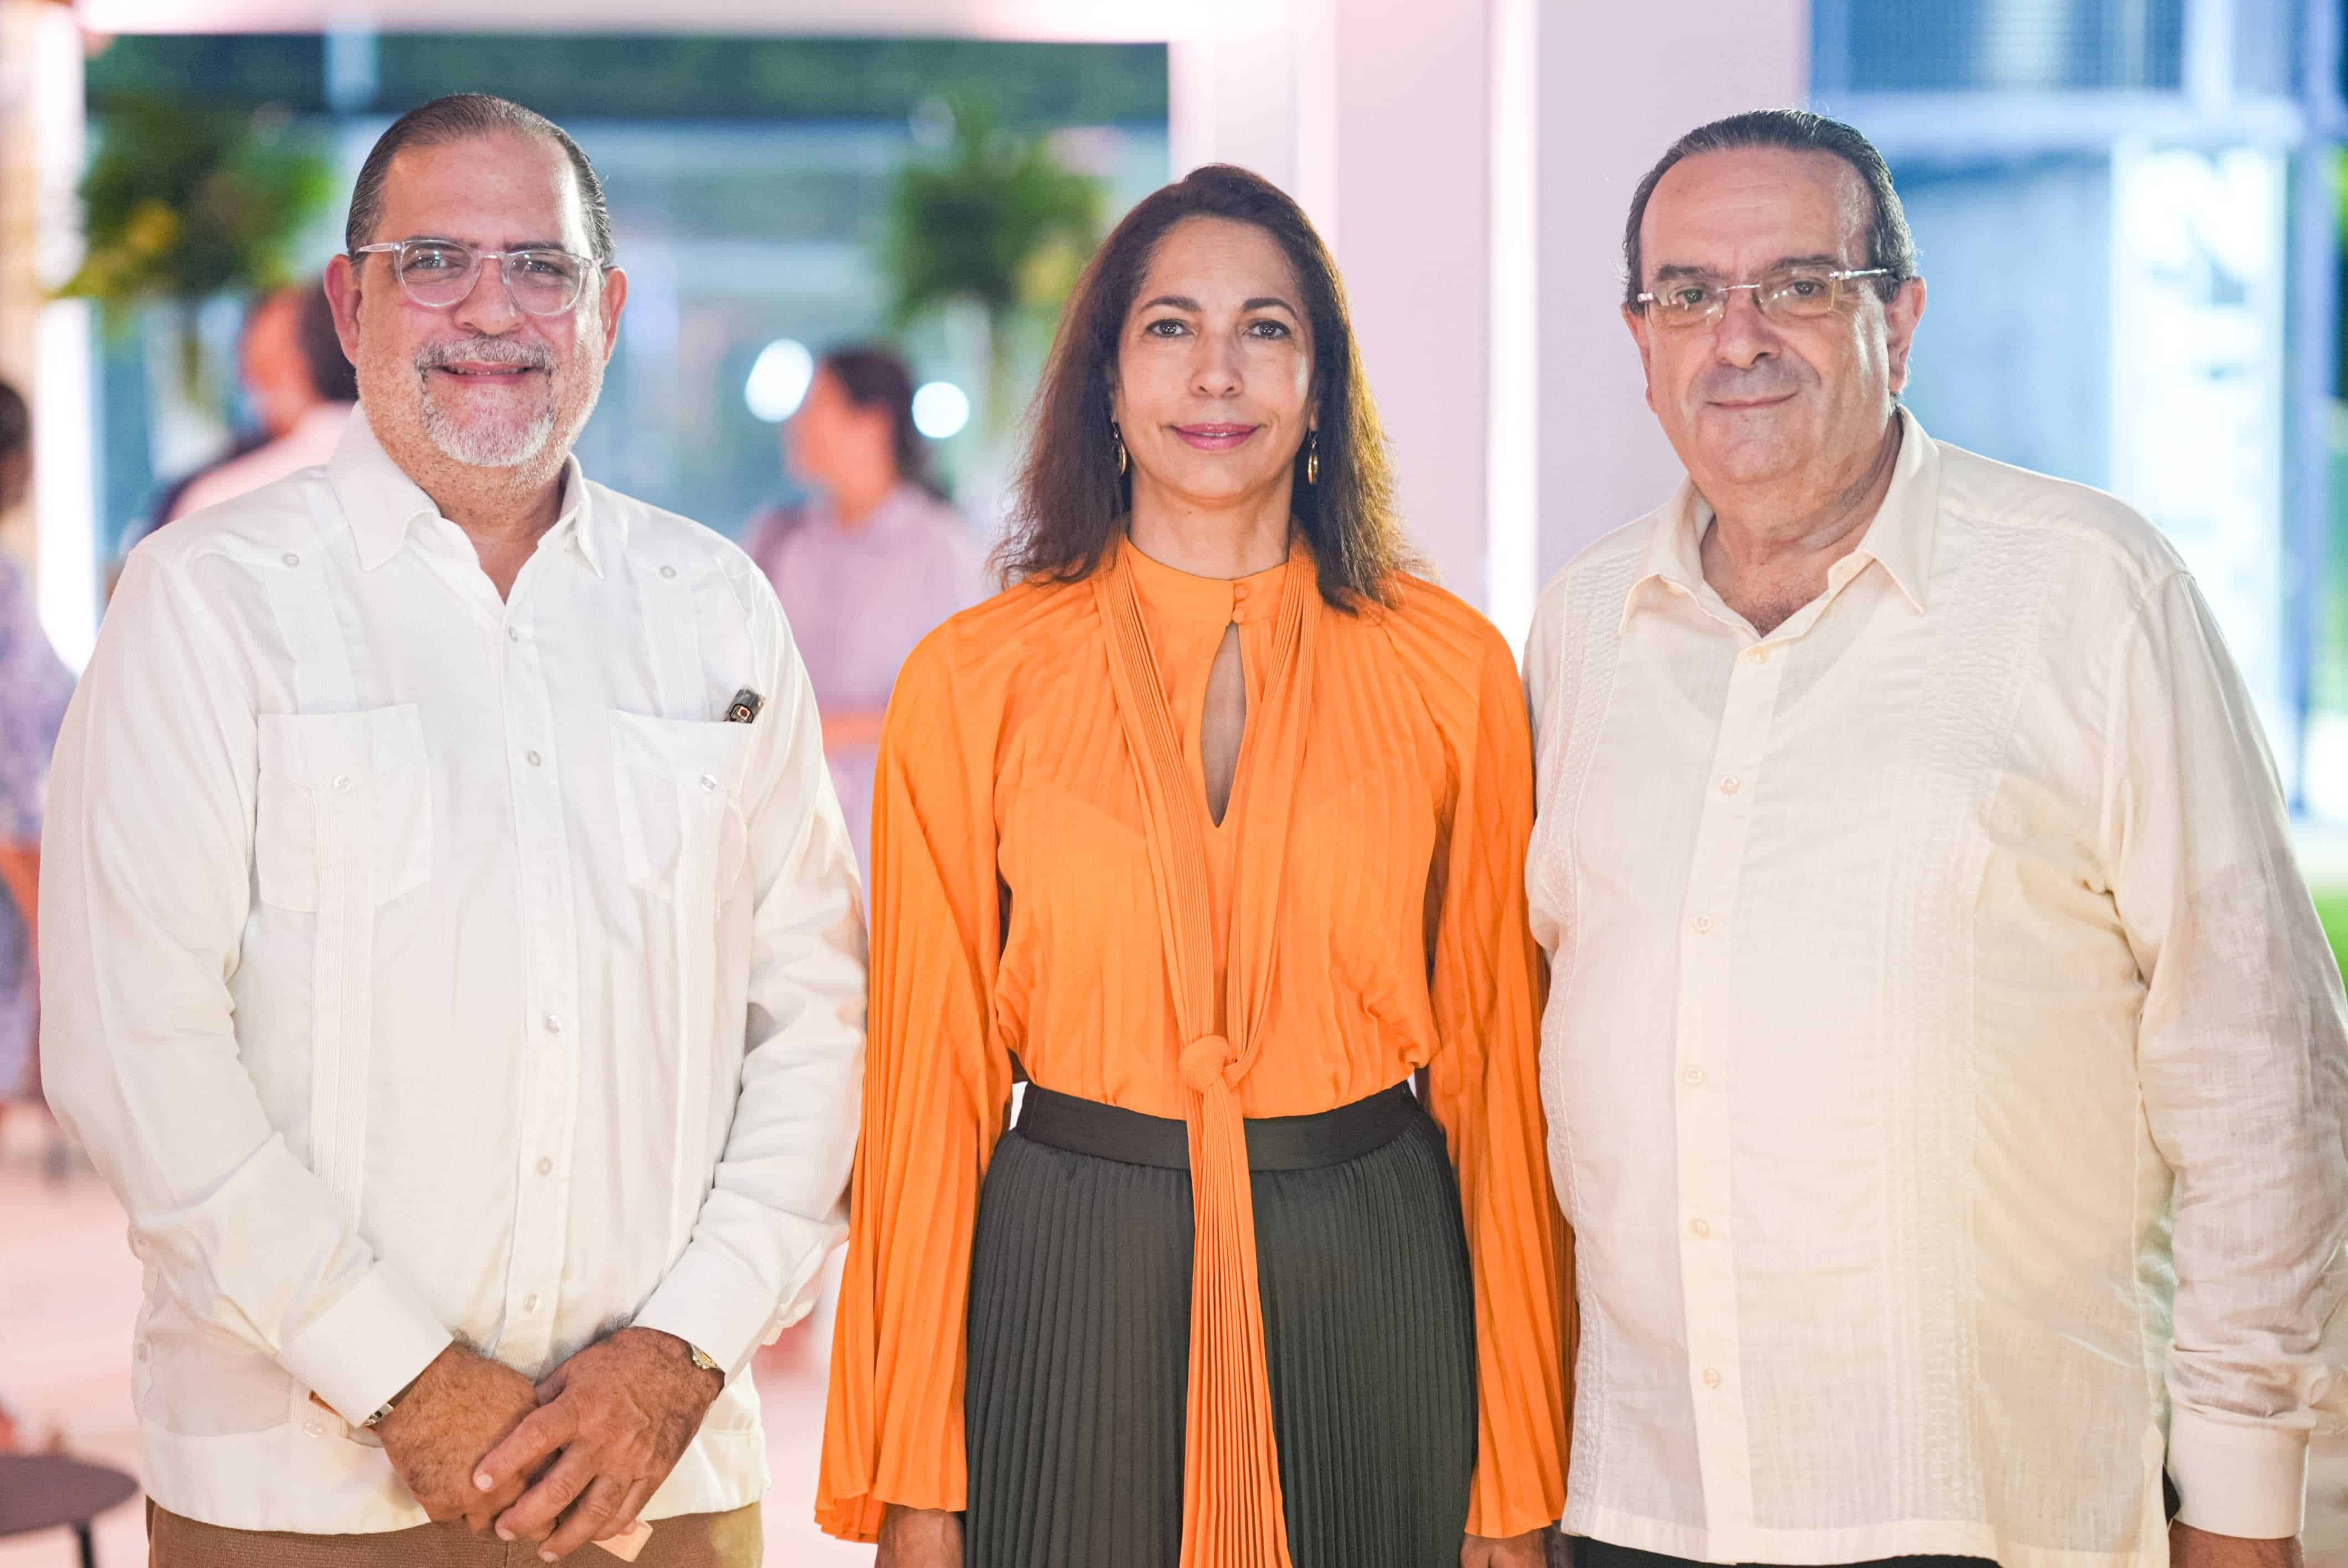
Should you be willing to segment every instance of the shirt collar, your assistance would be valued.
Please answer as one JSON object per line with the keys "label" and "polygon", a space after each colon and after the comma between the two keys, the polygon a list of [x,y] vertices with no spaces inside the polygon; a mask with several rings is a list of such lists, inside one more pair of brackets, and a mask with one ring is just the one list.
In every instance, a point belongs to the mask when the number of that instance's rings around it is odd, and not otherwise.
{"label": "shirt collar", "polygon": [[[1878,513],[1850,553],[1829,572],[1829,596],[1857,575],[1869,560],[1880,565],[1920,615],[1927,610],[1931,566],[1937,538],[1940,497],[1940,460],[1937,448],[1910,411],[1901,405],[1894,413],[1901,427],[1901,445],[1890,487]],[[1707,591],[1701,563],[1701,542],[1715,516],[1692,480],[1684,478],[1660,515],[1624,602],[1621,626],[1626,628],[1651,584],[1695,595]]]}
{"label": "shirt collar", "polygon": [[1902,442],[1890,485],[1877,516],[1852,552],[1852,559],[1871,559],[1882,567],[1919,614],[1927,611],[1930,578],[1937,538],[1941,499],[1941,464],[1937,446],[1910,411],[1901,405],[1896,414],[1902,429]]}
{"label": "shirt collar", "polygon": [[[370,572],[391,559],[406,544],[411,526],[419,518],[438,518],[439,510],[427,493],[390,457],[374,435],[363,404],[347,421],[326,467],[329,482],[351,525],[360,566]],[[603,519],[593,503],[575,454],[566,457],[562,476],[562,506],[548,537],[574,546],[592,571],[602,577],[605,565],[596,530]]]}

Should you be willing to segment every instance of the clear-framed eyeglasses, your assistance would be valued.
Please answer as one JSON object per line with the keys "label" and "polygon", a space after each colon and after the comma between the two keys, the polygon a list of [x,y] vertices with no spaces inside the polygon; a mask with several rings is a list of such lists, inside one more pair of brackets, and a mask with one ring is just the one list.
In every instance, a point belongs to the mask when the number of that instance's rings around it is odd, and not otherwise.
{"label": "clear-framed eyeglasses", "polygon": [[598,264],[594,259],[558,248],[530,248],[499,251],[479,250],[459,241],[417,238],[358,247],[352,256],[387,253],[394,272],[408,298],[426,308],[448,309],[470,295],[484,262],[498,262],[509,298],[518,309],[535,316],[557,316],[574,309]]}
{"label": "clear-framed eyeglasses", "polygon": [[1780,320],[1812,319],[1835,313],[1849,297],[1852,282],[1891,275],[1889,268],[1839,270],[1810,265],[1789,265],[1771,269],[1753,282],[1730,283],[1699,275],[1675,277],[1634,298],[1651,323],[1666,327],[1689,327],[1717,320],[1723,315],[1732,292],[1752,290],[1756,304],[1765,315]]}

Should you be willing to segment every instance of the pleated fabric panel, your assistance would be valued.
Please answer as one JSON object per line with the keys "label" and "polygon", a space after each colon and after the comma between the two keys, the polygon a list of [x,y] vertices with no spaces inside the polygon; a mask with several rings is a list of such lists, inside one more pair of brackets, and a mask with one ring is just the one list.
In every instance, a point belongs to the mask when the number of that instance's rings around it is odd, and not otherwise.
{"label": "pleated fabric panel", "polygon": [[1385,1147],[1354,1161],[1317,1170],[1256,1173],[1259,1264],[1290,1546],[1297,1568],[1457,1568],[1478,1447],[1474,1303],[1457,1188],[1440,1132],[1424,1116]]}
{"label": "pleated fabric panel", "polygon": [[1099,1159],[1034,1143],[1014,1131],[1000,1141],[982,1194],[973,1261],[965,1404],[969,1466],[964,1568],[1177,1568],[1181,1542],[1192,1238],[1190,1183],[1188,1172]]}
{"label": "pleated fabric panel", "polygon": [[[968,1322],[966,1568],[1178,1568],[1181,1548],[1192,1217],[1189,1173],[1095,1158],[1036,1143],[1014,1132],[999,1143],[980,1203]],[[1477,1447],[1473,1296],[1457,1189],[1440,1132],[1423,1117],[1383,1148],[1344,1163],[1308,1171],[1252,1173],[1260,1286],[1289,1553],[1298,1568],[1457,1568]]]}

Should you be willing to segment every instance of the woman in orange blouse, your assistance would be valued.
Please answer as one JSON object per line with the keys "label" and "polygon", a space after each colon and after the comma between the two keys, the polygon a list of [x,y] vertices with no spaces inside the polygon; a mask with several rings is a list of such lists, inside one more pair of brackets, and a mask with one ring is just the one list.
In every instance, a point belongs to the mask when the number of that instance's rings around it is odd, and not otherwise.
{"label": "woman in orange blouse", "polygon": [[[1526,713],[1509,648],[1477,613],[1402,568],[1382,442],[1332,262],[1296,204],[1251,173],[1210,167],[1139,203],[1088,266],[1047,367],[1007,564],[1016,586],[933,632],[903,667],[885,723],[876,789],[870,1063],[817,1514],[833,1534],[880,1542],[881,1568],[1405,1568],[1533,1564],[1564,1500],[1568,1245],[1548,1190],[1536,1062],[1540,970],[1520,885],[1533,800]],[[1022,1071],[1029,1081],[1016,1128],[1005,1117]]]}

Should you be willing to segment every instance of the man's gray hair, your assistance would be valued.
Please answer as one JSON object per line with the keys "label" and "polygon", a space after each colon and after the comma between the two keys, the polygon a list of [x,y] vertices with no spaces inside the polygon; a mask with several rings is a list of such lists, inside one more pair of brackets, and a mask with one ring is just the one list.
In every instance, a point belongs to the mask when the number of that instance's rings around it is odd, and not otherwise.
{"label": "man's gray hair", "polygon": [[1677,139],[1639,183],[1632,197],[1623,243],[1626,273],[1623,302],[1634,308],[1643,289],[1641,231],[1646,210],[1657,184],[1670,169],[1687,158],[1711,152],[1759,149],[1824,152],[1840,159],[1858,173],[1871,197],[1872,213],[1868,229],[1868,253],[1862,267],[1888,269],[1888,276],[1872,280],[1879,297],[1889,302],[1904,282],[1919,276],[1916,247],[1885,159],[1872,143],[1854,127],[1806,110],[1779,108],[1748,111],[1700,127]]}
{"label": "man's gray hair", "polygon": [[609,265],[614,257],[611,221],[602,183],[587,156],[572,137],[545,117],[513,102],[485,94],[463,93],[439,97],[404,114],[383,133],[367,155],[355,183],[346,225],[345,248],[350,253],[376,240],[375,232],[382,219],[385,184],[392,161],[401,151],[504,133],[533,137],[552,142],[565,154],[572,169],[589,236],[591,252],[599,264]]}

